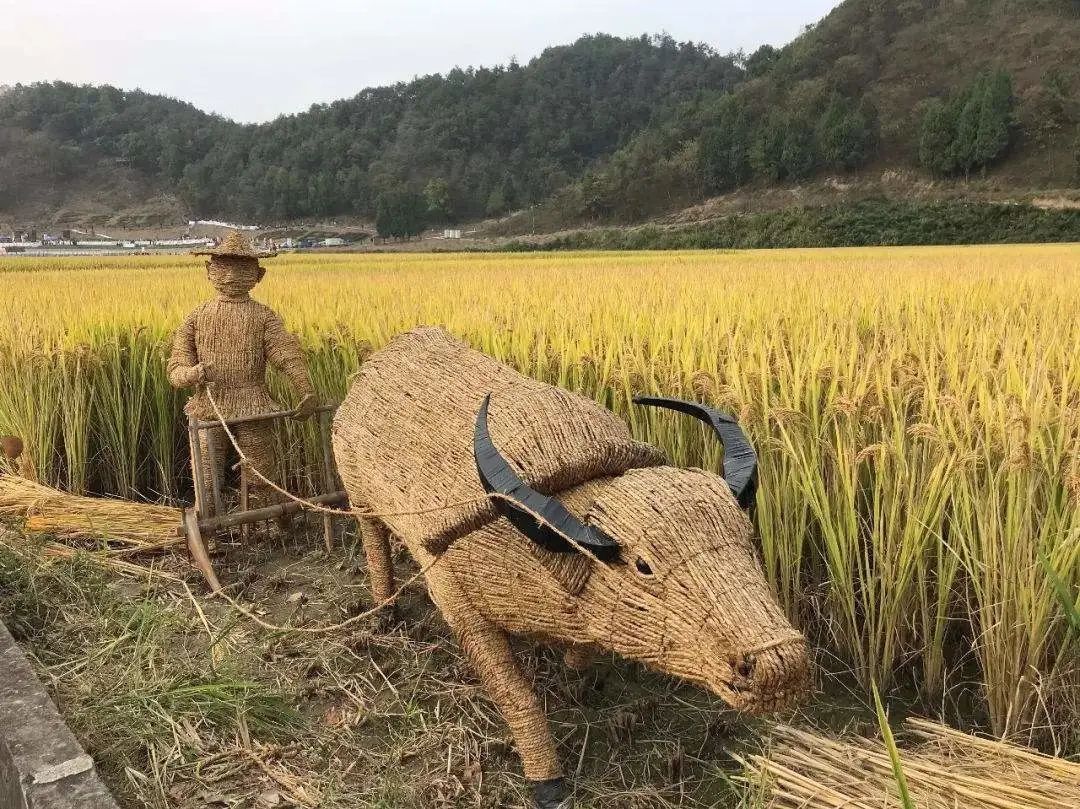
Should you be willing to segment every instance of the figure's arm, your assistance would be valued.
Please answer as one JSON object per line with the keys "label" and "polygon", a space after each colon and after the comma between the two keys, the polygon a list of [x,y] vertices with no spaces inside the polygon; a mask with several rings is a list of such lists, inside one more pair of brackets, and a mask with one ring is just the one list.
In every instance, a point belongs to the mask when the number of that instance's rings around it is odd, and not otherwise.
{"label": "figure's arm", "polygon": [[297,418],[305,418],[313,413],[318,404],[299,341],[296,336],[287,330],[279,316],[271,312],[267,322],[264,334],[264,347],[268,362],[284,374],[301,398],[296,414]]}
{"label": "figure's arm", "polygon": [[167,374],[170,384],[177,388],[190,387],[207,381],[207,370],[203,363],[199,363],[195,343],[195,322],[193,317],[189,315],[175,332],[170,356],[167,365]]}

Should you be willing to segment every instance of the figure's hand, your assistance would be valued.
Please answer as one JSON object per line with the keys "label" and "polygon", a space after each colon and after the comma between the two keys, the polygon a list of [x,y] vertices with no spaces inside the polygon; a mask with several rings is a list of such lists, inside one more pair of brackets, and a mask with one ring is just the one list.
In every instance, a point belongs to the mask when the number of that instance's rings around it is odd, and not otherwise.
{"label": "figure's hand", "polygon": [[191,387],[206,384],[207,380],[207,367],[211,364],[207,363],[201,363],[183,368],[176,369],[175,376],[169,377],[172,384],[178,387]]}
{"label": "figure's hand", "polygon": [[193,366],[192,371],[192,384],[203,385],[207,384],[213,380],[213,363],[208,361]]}
{"label": "figure's hand", "polygon": [[312,416],[319,405],[317,397],[313,394],[309,394],[303,398],[293,413],[292,417],[296,420],[304,420]]}

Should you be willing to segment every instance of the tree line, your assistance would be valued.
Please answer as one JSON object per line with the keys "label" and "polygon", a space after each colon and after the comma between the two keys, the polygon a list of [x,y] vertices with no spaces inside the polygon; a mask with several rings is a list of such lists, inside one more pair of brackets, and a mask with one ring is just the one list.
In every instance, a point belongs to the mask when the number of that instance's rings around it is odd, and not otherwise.
{"label": "tree line", "polygon": [[[917,163],[937,176],[966,176],[1003,161],[1020,138],[1030,138],[1052,158],[1067,144],[1070,166],[1051,165],[1053,175],[1067,182],[1080,180],[1080,107],[1076,87],[1080,72],[1066,59],[1076,46],[1064,44],[1065,34],[1077,27],[1068,0],[1032,0],[1022,7],[995,0],[966,5],[935,0],[845,0],[823,20],[780,50],[767,45],[748,55],[735,55],[744,79],[725,93],[704,93],[663,121],[655,123],[528,215],[544,229],[572,221],[630,223],[744,186],[761,187],[777,182],[797,183],[825,172],[843,175],[877,163],[900,165]],[[951,80],[950,75],[969,76],[968,67],[952,58],[959,41],[974,41],[999,29],[987,22],[1036,12],[1057,21],[1064,37],[1046,50],[1042,81],[1026,92],[1023,112],[1007,64],[982,70],[973,80]],[[922,69],[926,42],[938,42],[949,73],[932,73],[922,100],[899,77]],[[993,66],[994,53],[974,57]]]}
{"label": "tree line", "polygon": [[[17,86],[0,95],[0,126],[45,136],[70,158],[56,172],[64,180],[101,157],[138,170],[168,189],[176,189],[190,211],[205,216],[233,216],[265,221],[343,214],[377,215],[378,210],[394,207],[402,190],[432,199],[432,216],[449,222],[494,215],[539,202],[583,173],[587,167],[626,144],[636,133],[707,91],[721,92],[737,84],[744,75],[734,59],[695,43],[678,43],[668,36],[646,36],[630,39],[595,34],[569,45],[549,48],[525,65],[459,69],[390,86],[366,89],[356,96],[260,125],[242,125],[200,112],[190,105],[141,92],[58,83]],[[31,162],[39,168],[46,155],[30,151]]]}
{"label": "tree line", "polygon": [[1080,209],[1047,210],[1028,204],[1008,204],[879,199],[834,206],[797,207],[723,217],[709,222],[675,227],[589,228],[547,239],[511,241],[501,249],[511,252],[542,250],[643,250],[799,248],[837,246],[957,245],[969,244],[1066,243],[1080,241]]}
{"label": "tree line", "polygon": [[950,98],[930,100],[925,106],[919,136],[919,157],[923,167],[940,176],[967,175],[977,169],[985,169],[1005,154],[1009,147],[1015,126],[1013,84],[1011,74],[1003,69],[981,72],[972,83]]}

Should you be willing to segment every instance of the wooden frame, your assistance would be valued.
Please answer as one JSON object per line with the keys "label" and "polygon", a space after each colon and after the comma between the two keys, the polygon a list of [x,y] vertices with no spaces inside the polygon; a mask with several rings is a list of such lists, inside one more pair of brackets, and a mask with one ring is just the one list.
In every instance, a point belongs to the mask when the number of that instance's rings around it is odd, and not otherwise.
{"label": "wooden frame", "polygon": [[[211,464],[211,481],[204,481],[200,433],[221,426],[220,420],[204,421],[189,417],[188,432],[196,499],[206,513],[201,512],[197,506],[183,511],[182,523],[177,529],[178,535],[186,537],[188,550],[194,564],[215,593],[221,589],[203,537],[221,529],[240,526],[244,537],[248,537],[248,528],[251,524],[297,513],[305,507],[303,502],[289,501],[253,510],[248,508],[249,472],[241,466],[240,511],[226,512],[222,485],[216,464]],[[336,475],[330,443],[330,422],[337,405],[326,405],[316,409],[322,450],[322,482],[325,492],[304,502],[326,506],[347,504],[348,498],[344,491],[335,489]],[[279,411],[224,420],[224,424],[231,428],[238,425],[292,418],[295,411]],[[323,513],[324,546],[329,553],[333,549],[332,514]],[[215,454],[214,437],[210,432],[207,443],[212,458]]]}

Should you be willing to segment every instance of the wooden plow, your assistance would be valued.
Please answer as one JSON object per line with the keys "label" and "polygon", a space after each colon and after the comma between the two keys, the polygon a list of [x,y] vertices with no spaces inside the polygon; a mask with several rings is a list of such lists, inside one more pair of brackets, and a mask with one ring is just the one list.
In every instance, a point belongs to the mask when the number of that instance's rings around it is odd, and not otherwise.
{"label": "wooden plow", "polygon": [[[317,420],[322,452],[321,476],[323,492],[303,501],[292,500],[256,509],[248,509],[251,472],[244,463],[240,462],[240,487],[239,510],[227,511],[223,483],[217,464],[210,464],[211,480],[204,480],[200,434],[205,431],[208,454],[214,458],[217,454],[215,429],[223,424],[230,429],[240,425],[281,420],[295,416],[293,411],[272,412],[223,420],[200,420],[189,416],[188,433],[197,506],[183,510],[181,524],[177,529],[178,536],[186,537],[187,547],[193,562],[214,592],[220,591],[221,586],[211,562],[205,539],[220,530],[239,526],[244,537],[248,537],[248,527],[259,522],[286,517],[299,512],[308,505],[331,506],[347,504],[348,498],[345,492],[337,488],[337,477],[330,444],[330,424],[337,405],[325,405],[316,409],[314,416]],[[329,551],[333,548],[332,514],[322,512],[325,548]]]}

